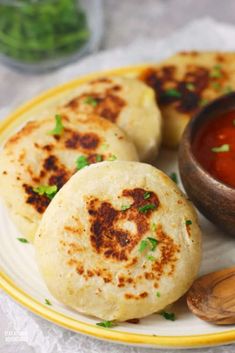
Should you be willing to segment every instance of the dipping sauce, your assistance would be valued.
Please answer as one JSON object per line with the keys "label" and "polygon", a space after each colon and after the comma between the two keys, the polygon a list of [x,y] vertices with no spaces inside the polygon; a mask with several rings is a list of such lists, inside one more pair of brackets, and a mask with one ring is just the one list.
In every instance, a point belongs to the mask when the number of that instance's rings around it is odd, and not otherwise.
{"label": "dipping sauce", "polygon": [[232,187],[235,188],[235,111],[231,111],[216,118],[203,125],[196,134],[192,143],[192,151],[198,161],[203,167],[206,170],[215,178]]}

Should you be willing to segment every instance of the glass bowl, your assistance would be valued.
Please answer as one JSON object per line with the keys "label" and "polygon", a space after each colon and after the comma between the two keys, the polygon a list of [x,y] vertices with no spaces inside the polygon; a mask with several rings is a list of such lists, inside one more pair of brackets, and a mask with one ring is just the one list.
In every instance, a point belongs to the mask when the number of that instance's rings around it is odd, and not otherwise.
{"label": "glass bowl", "polygon": [[83,56],[96,50],[99,46],[101,40],[103,29],[103,23],[102,0],[0,0],[0,60],[5,63],[20,70],[38,73],[57,68],[78,59]]}

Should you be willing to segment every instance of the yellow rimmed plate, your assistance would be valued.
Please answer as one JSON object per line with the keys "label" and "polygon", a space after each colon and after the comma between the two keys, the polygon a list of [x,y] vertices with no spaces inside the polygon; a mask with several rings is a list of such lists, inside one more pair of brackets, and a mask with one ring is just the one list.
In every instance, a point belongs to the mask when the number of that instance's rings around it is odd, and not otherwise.
{"label": "yellow rimmed plate", "polygon": [[[177,321],[168,321],[156,314],[141,320],[139,324],[123,323],[112,329],[105,329],[96,325],[97,320],[75,312],[64,306],[51,296],[42,279],[37,268],[34,257],[34,250],[32,245],[20,243],[16,238],[20,236],[12,223],[4,206],[0,203],[0,266],[1,270],[0,277],[0,284],[3,289],[18,302],[33,312],[54,323],[73,331],[93,336],[100,339],[129,344],[153,347],[172,348],[201,347],[224,344],[235,342],[235,326],[214,326],[204,322],[195,317],[188,311],[184,300],[181,300],[170,309],[176,313]],[[86,76],[50,90],[29,102],[17,110],[2,122],[0,126],[0,143],[2,144],[7,137],[27,120],[45,116],[55,113],[55,107],[60,103],[76,95],[76,89],[82,84],[99,76],[115,76],[119,75],[136,76],[146,65],[117,69],[103,73],[97,73]],[[220,231],[200,215],[200,220],[203,232],[203,259],[201,273],[209,272],[219,268],[234,265],[233,261],[235,254],[234,239],[222,235]],[[167,173],[177,172],[177,156],[175,152],[162,150],[156,165]],[[51,307],[45,304],[45,298],[50,299]]]}

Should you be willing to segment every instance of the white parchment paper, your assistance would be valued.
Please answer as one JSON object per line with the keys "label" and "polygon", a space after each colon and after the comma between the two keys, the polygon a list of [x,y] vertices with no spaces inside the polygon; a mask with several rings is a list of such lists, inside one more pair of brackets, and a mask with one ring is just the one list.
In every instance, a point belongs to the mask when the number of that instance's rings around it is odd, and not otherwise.
{"label": "white parchment paper", "polygon": [[[126,65],[147,62],[156,62],[180,50],[235,50],[235,27],[226,24],[222,24],[209,19],[203,19],[194,22],[166,38],[156,41],[145,38],[140,38],[127,47],[99,53],[53,73],[41,75],[25,75],[0,66],[0,118],[4,118],[10,111],[23,102],[48,88],[93,71],[103,70]],[[104,342],[67,331],[36,316],[16,303],[0,290],[0,353],[93,353],[144,353],[153,352],[152,349],[125,346]],[[199,350],[206,353],[235,352],[235,345],[203,349]],[[199,352],[196,349],[187,352]],[[168,348],[167,353],[173,353]],[[12,338],[16,337],[15,342]]]}

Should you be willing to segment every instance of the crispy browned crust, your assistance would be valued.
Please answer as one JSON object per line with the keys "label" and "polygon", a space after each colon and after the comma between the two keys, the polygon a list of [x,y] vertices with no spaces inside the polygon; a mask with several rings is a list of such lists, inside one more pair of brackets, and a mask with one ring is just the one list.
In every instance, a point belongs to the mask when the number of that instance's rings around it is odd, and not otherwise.
{"label": "crispy browned crust", "polygon": [[[187,114],[189,118],[195,114],[200,109],[203,104],[203,99],[206,98],[209,100],[212,98],[225,93],[223,89],[230,83],[232,71],[230,66],[234,61],[235,57],[234,53],[204,53],[211,56],[206,58],[203,64],[203,52],[191,51],[193,52],[182,52],[178,54],[154,67],[150,67],[143,71],[139,77],[143,81],[155,90],[157,101],[161,109],[167,106],[171,106],[177,113]],[[211,75],[213,68],[219,64],[221,73],[220,77],[214,77]],[[168,95],[166,91],[172,88],[176,89],[180,93],[180,97],[172,96]],[[205,92],[209,90],[211,91],[211,97],[205,97]],[[189,84],[193,85],[195,89],[190,89]],[[221,86],[221,91],[217,88]],[[180,58],[182,58],[182,63],[180,62]],[[174,61],[176,57],[178,61]]]}
{"label": "crispy browned crust", "polygon": [[[158,197],[154,192],[150,192],[150,198],[144,199],[145,190],[141,188],[123,190],[121,197],[130,197],[130,208],[123,210],[114,208],[110,202],[106,201],[102,201],[96,198],[88,198],[86,202],[89,216],[90,230],[90,242],[93,250],[104,258],[104,264],[107,259],[111,259],[115,262],[123,262],[123,266],[126,270],[126,275],[120,274],[117,278],[103,266],[96,268],[85,269],[82,262],[77,259],[77,255],[86,252],[84,248],[72,242],[60,242],[61,245],[71,258],[68,261],[68,265],[76,268],[77,273],[87,281],[92,277],[96,276],[102,278],[105,283],[117,283],[118,288],[136,288],[137,283],[141,281],[151,281],[157,289],[162,276],[172,276],[180,253],[180,245],[176,244],[170,235],[163,231],[160,223],[155,231],[151,230],[151,226],[150,222],[153,212],[156,212],[161,207]],[[143,273],[134,278],[130,269],[135,268],[140,259],[138,256],[131,256],[133,249],[152,231],[152,236],[157,239],[160,253],[158,259],[151,263],[150,268],[143,265]],[[82,230],[79,218],[72,227],[66,227],[66,233],[78,236]],[[136,233],[121,229],[119,225],[127,221],[136,223]],[[123,292],[126,299],[138,300],[149,295],[146,291],[142,292],[137,295],[132,294],[128,292]],[[154,209],[141,213],[139,209],[149,204],[155,205]]]}

